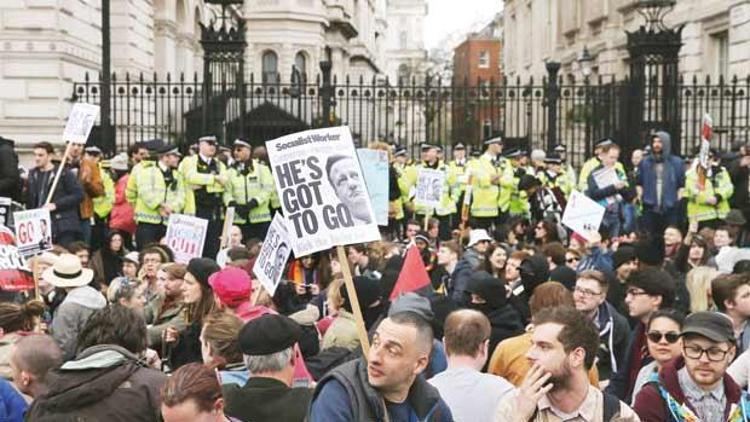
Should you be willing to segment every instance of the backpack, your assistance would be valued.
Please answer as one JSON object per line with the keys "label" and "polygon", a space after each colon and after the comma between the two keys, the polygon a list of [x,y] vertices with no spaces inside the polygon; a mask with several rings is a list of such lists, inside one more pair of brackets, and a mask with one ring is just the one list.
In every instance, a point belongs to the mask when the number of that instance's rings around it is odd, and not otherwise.
{"label": "backpack", "polygon": [[[619,413],[620,409],[620,401],[618,397],[608,393],[602,391],[603,397],[603,422],[609,422]],[[536,418],[538,411],[538,407],[532,416],[528,421],[532,421]]]}

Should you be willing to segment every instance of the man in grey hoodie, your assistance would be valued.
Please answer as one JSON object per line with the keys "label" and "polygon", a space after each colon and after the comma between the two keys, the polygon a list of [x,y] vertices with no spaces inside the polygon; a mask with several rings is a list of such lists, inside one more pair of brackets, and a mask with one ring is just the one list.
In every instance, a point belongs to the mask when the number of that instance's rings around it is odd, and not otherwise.
{"label": "man in grey hoodie", "polygon": [[63,351],[63,362],[74,358],[77,348],[78,336],[92,313],[97,310],[104,308],[107,304],[106,300],[100,292],[88,285],[93,280],[93,270],[82,268],[80,261],[74,254],[64,254],[59,257],[54,266],[47,269],[43,275],[44,280],[55,287],[65,289],[66,297],[54,313],[51,329],[53,337]]}

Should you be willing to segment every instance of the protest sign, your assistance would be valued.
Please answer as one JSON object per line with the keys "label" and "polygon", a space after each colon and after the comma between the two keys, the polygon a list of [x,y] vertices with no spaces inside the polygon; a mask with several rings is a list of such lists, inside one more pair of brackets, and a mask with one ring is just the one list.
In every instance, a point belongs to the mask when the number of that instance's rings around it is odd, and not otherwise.
{"label": "protest sign", "polygon": [[83,103],[74,104],[65,127],[63,135],[63,140],[74,143],[85,144],[94,125],[99,112],[99,106]]}
{"label": "protest sign", "polygon": [[577,191],[573,191],[567,204],[562,217],[562,223],[575,232],[587,238],[589,232],[598,232],[602,220],[606,209],[601,205]]}
{"label": "protest sign", "polygon": [[348,127],[333,127],[300,132],[266,142],[272,172],[295,256],[300,257],[338,245],[367,242],[380,240],[380,236],[359,163]]}
{"label": "protest sign", "polygon": [[388,226],[389,192],[389,168],[388,155],[387,151],[359,148],[357,153],[362,170],[376,220],[378,225],[383,226]]}
{"label": "protest sign", "polygon": [[8,228],[0,225],[0,290],[7,291],[21,291],[35,289],[35,284],[34,278],[25,260],[18,250],[13,232]]}
{"label": "protest sign", "polygon": [[284,269],[291,251],[291,246],[284,220],[280,213],[276,213],[273,219],[262,245],[261,249],[253,267],[253,272],[271,297],[273,296],[278,285],[282,277]]}
{"label": "protest sign", "polygon": [[208,224],[208,220],[181,214],[170,214],[165,239],[165,244],[171,248],[175,256],[175,262],[187,264],[190,259],[202,256],[207,229]]}
{"label": "protest sign", "polygon": [[427,206],[425,207],[435,208],[439,206],[443,195],[443,191],[445,180],[445,172],[438,170],[423,168],[419,168],[418,177],[416,188],[415,201],[418,206]]}
{"label": "protest sign", "polygon": [[50,213],[48,209],[41,208],[24,211],[14,212],[13,216],[15,223],[15,229],[18,251],[25,257],[33,256],[47,250],[52,249],[52,239]]}
{"label": "protest sign", "polygon": [[11,198],[5,197],[0,197],[0,225],[6,227],[11,228],[11,212],[12,202]]}
{"label": "protest sign", "polygon": [[620,181],[618,176],[614,167],[605,167],[593,172],[592,175],[599,189],[603,189],[607,187],[615,184]]}

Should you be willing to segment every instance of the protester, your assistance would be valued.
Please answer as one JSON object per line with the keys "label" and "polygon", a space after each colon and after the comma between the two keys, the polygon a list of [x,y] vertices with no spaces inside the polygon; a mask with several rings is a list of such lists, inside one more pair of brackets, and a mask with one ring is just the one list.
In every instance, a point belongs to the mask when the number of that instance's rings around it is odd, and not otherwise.
{"label": "protester", "polygon": [[617,370],[618,366],[623,363],[624,355],[627,345],[630,329],[627,319],[622,315],[610,304],[606,300],[609,285],[602,273],[593,270],[589,270],[579,274],[574,290],[575,306],[586,318],[594,323],[599,333],[600,343],[597,352],[597,358],[600,380],[608,380]]}
{"label": "protester", "polygon": [[449,407],[454,418],[459,421],[478,421],[491,420],[499,402],[505,395],[514,390],[514,386],[502,378],[480,372],[487,362],[491,329],[490,322],[482,313],[472,310],[460,310],[451,313],[445,321],[444,336],[443,340],[448,360],[448,368],[428,380],[439,392],[441,397]]}
{"label": "protester", "polygon": [[89,266],[94,272],[94,280],[101,286],[106,288],[113,279],[119,276],[122,276],[123,258],[125,254],[123,235],[117,231],[111,231],[106,238],[106,241],[102,247],[94,253]]}
{"label": "protester", "polygon": [[219,377],[222,384],[234,384],[242,386],[247,382],[249,374],[244,364],[238,340],[238,336],[243,326],[243,321],[231,312],[219,311],[209,315],[204,319],[203,326],[200,336],[203,363],[219,370]]}
{"label": "protester", "polygon": [[[321,349],[333,347],[341,347],[351,350],[355,349],[359,344],[359,338],[351,301],[345,284],[341,282],[338,295],[342,302],[334,304],[338,312],[323,337]],[[353,282],[360,307],[362,311],[366,329],[370,328],[380,315],[382,309],[379,286],[376,280],[361,276],[355,276]]]}
{"label": "protester", "polygon": [[88,157],[83,156],[84,145],[78,143],[68,142],[68,156],[67,167],[76,177],[83,190],[83,197],[79,204],[79,223],[81,228],[82,238],[87,244],[91,244],[91,220],[93,217],[93,199],[101,196],[105,194],[103,182],[102,183],[101,171],[95,161]]}
{"label": "protester", "polygon": [[243,247],[242,243],[243,239],[243,235],[240,227],[236,225],[232,225],[229,234],[229,238],[226,244],[226,247],[219,251],[216,257],[216,261],[218,265],[222,268],[226,266],[229,260],[228,255],[229,250],[236,247]]}
{"label": "protester", "polygon": [[312,395],[312,390],[305,388],[291,388],[294,375],[294,347],[302,337],[302,331],[298,324],[289,318],[281,315],[264,315],[245,324],[239,335],[239,344],[245,364],[250,373],[250,379],[242,386],[235,384],[225,384],[223,388],[226,405],[225,410],[228,415],[244,420],[263,422],[287,421],[291,422],[304,421]]}
{"label": "protester", "polygon": [[650,363],[642,367],[638,374],[633,391],[633,397],[636,397],[644,385],[651,381],[654,374],[658,374],[661,368],[674,359],[680,356],[682,351],[682,343],[680,336],[684,322],[685,316],[678,311],[671,309],[663,309],[654,313],[650,318],[646,328],[647,343],[649,354],[654,360]]}
{"label": "protester", "polygon": [[202,361],[201,347],[199,338],[203,320],[207,316],[216,308],[214,294],[208,282],[208,278],[214,273],[220,270],[218,266],[213,260],[206,258],[194,258],[189,261],[182,287],[184,310],[184,320],[187,327],[180,331],[174,326],[170,325],[165,329],[164,340],[170,347],[168,356],[170,368],[175,369],[186,363]]}
{"label": "protester", "polygon": [[382,321],[375,331],[367,361],[362,358],[340,365],[318,382],[315,391],[309,417],[310,422],[324,421],[329,422],[359,420],[416,420],[453,421],[451,411],[441,398],[438,390],[427,383],[420,375],[427,366],[433,342],[432,329],[425,319],[413,312],[402,312],[390,316]]}
{"label": "protester", "polygon": [[98,291],[88,285],[93,280],[93,270],[82,268],[80,260],[73,254],[62,254],[54,265],[46,270],[43,278],[54,287],[64,289],[67,293],[64,300],[55,311],[51,328],[51,334],[63,351],[63,359],[67,361],[74,357],[78,346],[78,340],[81,329],[94,311],[104,308],[107,303],[103,295]]}
{"label": "protester", "polygon": [[49,386],[48,373],[62,364],[62,351],[51,336],[41,334],[20,337],[12,346],[9,357],[9,361],[13,382],[17,389],[22,393],[34,399],[47,393]]}
{"label": "protester", "polygon": [[159,350],[162,344],[162,339],[166,328],[171,326],[180,331],[185,328],[183,295],[182,288],[187,267],[183,264],[173,263],[171,264],[163,264],[157,273],[157,280],[160,290],[157,299],[148,303],[145,309],[145,318],[148,325],[149,346]]}
{"label": "protester", "polygon": [[705,266],[700,266],[694,268],[687,273],[686,280],[686,287],[689,293],[690,312],[711,311],[717,310],[712,298],[712,280],[719,276],[719,272],[713,268]]}
{"label": "protester", "polygon": [[730,420],[744,420],[749,416],[744,405],[740,406],[742,393],[739,387],[726,372],[736,353],[735,340],[732,326],[730,320],[715,312],[698,312],[690,315],[685,319],[681,335],[683,344],[681,357],[671,361],[664,366],[657,376],[644,386],[635,399],[634,408],[643,422],[662,421],[669,420],[670,416],[679,420],[721,421]]}
{"label": "protester", "polygon": [[68,168],[62,170],[58,184],[49,201],[50,190],[59,165],[52,162],[54,151],[53,146],[47,142],[40,142],[33,146],[35,166],[29,173],[26,195],[26,209],[45,208],[49,210],[52,227],[53,242],[66,247],[71,243],[82,238],[78,214],[79,205],[83,201],[84,193],[75,176]]}
{"label": "protester", "polygon": [[141,316],[130,309],[119,306],[112,306],[94,312],[83,328],[79,336],[78,353],[75,359],[64,364],[52,374],[48,392],[35,399],[27,415],[30,420],[67,420],[74,417],[92,420],[125,420],[160,421],[160,390],[167,378],[163,373],[143,366],[140,359],[147,347],[146,326]]}
{"label": "protester", "polygon": [[544,309],[535,315],[535,326],[532,336],[532,345],[527,355],[532,364],[530,371],[517,391],[505,397],[500,404],[495,420],[499,422],[513,420],[526,421],[536,417],[545,420],[558,420],[556,415],[579,415],[582,419],[590,421],[639,421],[638,416],[624,403],[590,385],[587,376],[587,371],[593,366],[599,341],[596,327],[573,307],[556,307]]}
{"label": "protester", "polygon": [[206,366],[196,363],[192,363],[183,366],[170,376],[161,391],[161,412],[164,422],[198,421],[205,422],[237,422],[240,420],[227,416],[224,412],[225,402],[222,396],[221,387],[214,372]]}
{"label": "protester", "polygon": [[33,334],[41,332],[41,318],[44,312],[44,306],[43,302],[36,300],[32,300],[21,304],[6,302],[0,302],[0,327],[2,335],[0,338],[0,377],[11,380],[13,379],[12,365],[10,362],[10,356],[13,344],[23,337]]}
{"label": "protester", "polygon": [[133,249],[133,240],[136,230],[136,225],[134,217],[134,209],[127,201],[126,196],[127,184],[130,176],[129,171],[128,159],[125,153],[121,153],[110,159],[110,165],[115,177],[115,197],[112,209],[109,218],[109,229],[118,231],[123,235],[125,246],[129,249]]}
{"label": "protester", "polygon": [[719,312],[727,316],[731,322],[733,327],[733,337],[737,342],[736,346],[739,354],[747,350],[750,345],[750,324],[747,323],[750,319],[750,278],[745,274],[738,274],[736,275],[723,275],[714,279],[711,283],[711,294],[714,302]]}
{"label": "protester", "polygon": [[638,169],[636,178],[638,197],[643,207],[641,225],[644,230],[651,233],[661,233],[667,226],[677,224],[679,214],[678,210],[679,192],[685,185],[685,177],[684,164],[681,158],[672,154],[670,134],[663,131],[655,133],[650,140],[651,154],[647,155],[640,163],[632,163]]}
{"label": "protester", "polygon": [[133,309],[141,315],[144,314],[145,299],[144,290],[146,285],[135,280],[124,277],[118,277],[111,282],[106,292],[109,303]]}
{"label": "protester", "polygon": [[140,262],[139,253],[136,251],[132,251],[123,256],[122,265],[122,275],[126,277],[133,278],[139,278],[138,274],[140,267]]}

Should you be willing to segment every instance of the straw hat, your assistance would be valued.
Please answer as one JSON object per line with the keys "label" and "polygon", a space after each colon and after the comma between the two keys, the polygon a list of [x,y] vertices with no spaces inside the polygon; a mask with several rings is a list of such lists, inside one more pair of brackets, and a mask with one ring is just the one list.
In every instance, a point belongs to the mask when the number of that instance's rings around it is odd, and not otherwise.
{"label": "straw hat", "polygon": [[53,286],[62,288],[69,287],[78,287],[87,285],[93,278],[93,270],[82,268],[79,258],[75,255],[71,254],[61,254],[58,258],[54,265],[46,270],[43,274],[44,280]]}

